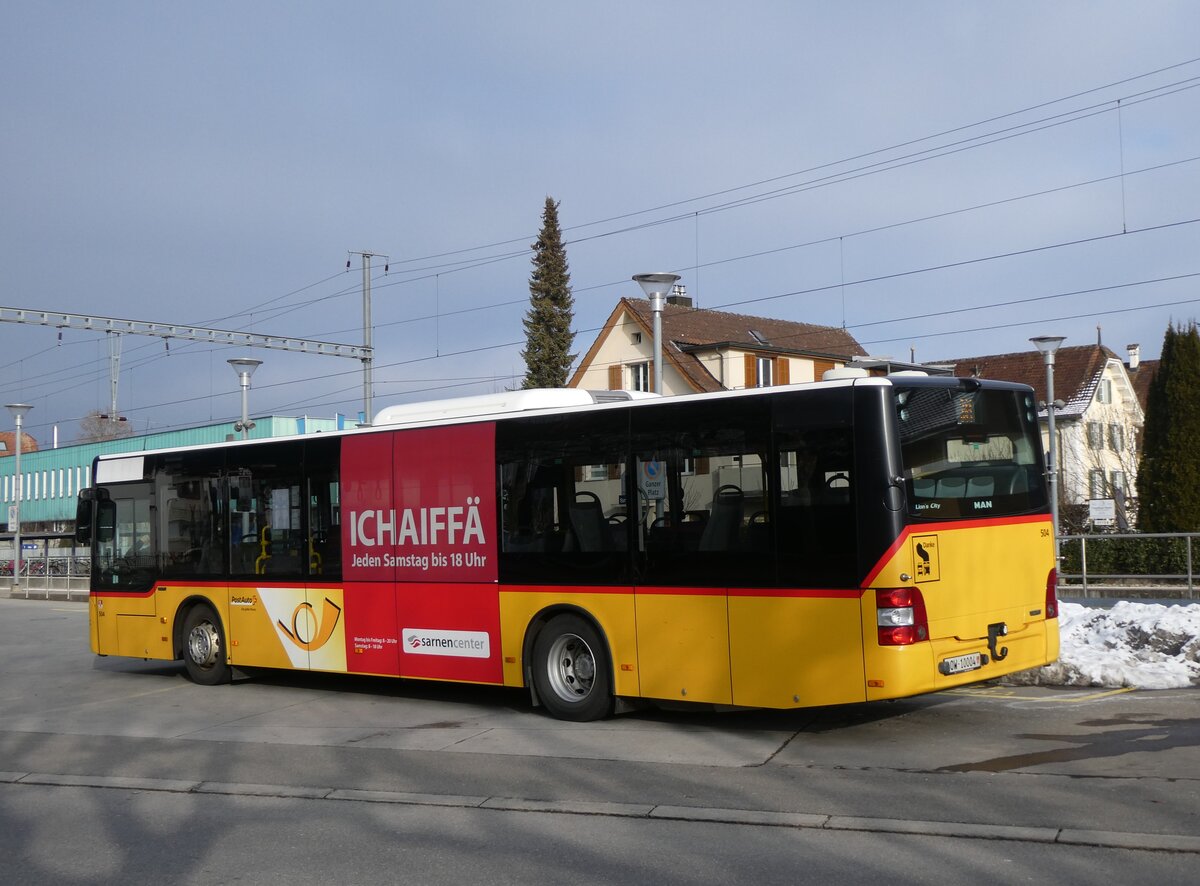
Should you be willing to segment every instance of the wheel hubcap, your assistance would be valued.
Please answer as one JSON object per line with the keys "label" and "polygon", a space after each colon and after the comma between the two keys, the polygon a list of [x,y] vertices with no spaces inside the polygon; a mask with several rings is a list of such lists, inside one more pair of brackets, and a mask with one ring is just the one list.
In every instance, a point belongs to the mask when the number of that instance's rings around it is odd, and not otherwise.
{"label": "wheel hubcap", "polygon": [[565,634],[556,639],[550,649],[547,662],[549,683],[551,688],[560,699],[570,702],[579,702],[584,700],[590,695],[595,681],[596,669],[595,659],[591,649],[583,639],[573,634]]}
{"label": "wheel hubcap", "polygon": [[193,663],[203,668],[208,668],[214,665],[218,659],[220,648],[219,636],[212,624],[206,622],[195,626],[191,631],[188,637],[188,647],[189,655]]}

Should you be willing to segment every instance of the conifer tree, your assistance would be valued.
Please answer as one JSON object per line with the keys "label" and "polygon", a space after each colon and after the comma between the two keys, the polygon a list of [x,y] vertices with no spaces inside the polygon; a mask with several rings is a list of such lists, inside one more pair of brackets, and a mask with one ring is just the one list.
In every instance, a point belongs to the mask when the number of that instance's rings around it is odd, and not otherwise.
{"label": "conifer tree", "polygon": [[522,384],[523,388],[564,387],[575,355],[570,352],[574,337],[571,327],[573,320],[573,302],[567,258],[558,218],[558,203],[547,196],[542,217],[542,227],[536,242],[532,244],[534,269],[530,279],[530,307],[523,321],[526,334],[526,347],[521,353],[528,367]]}
{"label": "conifer tree", "polygon": [[1145,532],[1200,532],[1200,452],[1200,333],[1193,321],[1185,329],[1176,329],[1172,322],[1165,335],[1159,367],[1149,389],[1138,478],[1138,527]]}

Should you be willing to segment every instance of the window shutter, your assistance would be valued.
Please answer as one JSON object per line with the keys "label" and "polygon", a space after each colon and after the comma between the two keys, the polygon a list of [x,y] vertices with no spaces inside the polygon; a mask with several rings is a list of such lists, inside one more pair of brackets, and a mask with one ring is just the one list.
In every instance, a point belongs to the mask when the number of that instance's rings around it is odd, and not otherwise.
{"label": "window shutter", "polygon": [[619,364],[615,364],[608,367],[608,390],[621,390],[623,386],[622,383],[623,367]]}
{"label": "window shutter", "polygon": [[817,359],[813,361],[814,373],[814,381],[821,381],[824,373],[835,368],[835,364],[833,361]]}
{"label": "window shutter", "polygon": [[699,456],[694,458],[694,473],[697,475],[706,475],[710,473],[710,462],[709,457],[703,456]]}
{"label": "window shutter", "polygon": [[776,358],[775,369],[775,383],[779,385],[786,385],[790,383],[790,360],[785,357]]}
{"label": "window shutter", "polygon": [[757,359],[755,355],[748,353],[744,355],[744,374],[745,376],[744,387],[749,388],[756,387],[758,382],[757,373]]}

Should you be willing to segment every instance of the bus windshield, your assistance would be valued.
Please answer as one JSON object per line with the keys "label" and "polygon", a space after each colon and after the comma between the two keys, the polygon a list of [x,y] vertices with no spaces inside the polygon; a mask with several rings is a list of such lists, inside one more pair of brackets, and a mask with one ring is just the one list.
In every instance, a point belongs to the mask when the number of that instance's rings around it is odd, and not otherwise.
{"label": "bus windshield", "polygon": [[1031,390],[979,389],[968,386],[957,388],[913,386],[896,388],[894,398],[901,442],[909,515],[914,518],[936,520],[1016,515],[1039,511],[1047,507],[1036,406]]}

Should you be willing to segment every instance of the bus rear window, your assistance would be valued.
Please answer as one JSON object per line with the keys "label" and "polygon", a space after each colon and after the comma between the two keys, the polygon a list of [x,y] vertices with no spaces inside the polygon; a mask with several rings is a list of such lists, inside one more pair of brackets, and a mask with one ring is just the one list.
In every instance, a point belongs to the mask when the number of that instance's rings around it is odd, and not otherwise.
{"label": "bus rear window", "polygon": [[895,392],[895,406],[900,435],[909,514],[915,518],[943,519],[1013,515],[1039,511],[1047,507],[1036,405],[1031,391],[987,389],[964,390],[941,387],[898,387]]}

